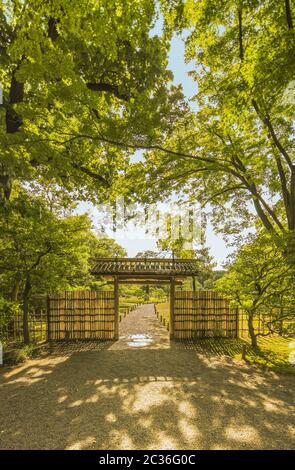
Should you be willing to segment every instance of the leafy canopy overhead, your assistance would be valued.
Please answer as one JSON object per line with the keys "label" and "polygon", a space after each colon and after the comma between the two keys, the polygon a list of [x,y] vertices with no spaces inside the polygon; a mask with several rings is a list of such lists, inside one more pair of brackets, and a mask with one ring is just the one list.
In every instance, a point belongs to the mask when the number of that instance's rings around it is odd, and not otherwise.
{"label": "leafy canopy overhead", "polygon": [[171,86],[171,73],[167,71],[168,41],[149,34],[157,16],[154,1],[76,0],[71,1],[59,0],[44,2],[40,0],[19,1],[1,0],[0,5],[0,80],[4,89],[4,103],[0,108],[0,180],[3,198],[8,199],[13,181],[17,178],[24,180],[36,180],[57,183],[80,198],[97,199],[108,193],[118,174],[124,173],[128,159],[127,149],[112,142],[152,141],[168,129],[178,108],[182,106],[182,96],[179,89]]}
{"label": "leafy canopy overhead", "polygon": [[[173,191],[187,192],[189,198],[200,200],[204,207],[210,202],[223,217],[223,223],[228,221],[227,212],[231,206],[234,216],[240,216],[246,223],[251,215],[251,202],[261,224],[278,239],[282,238],[294,254],[295,250],[295,208],[294,99],[295,46],[294,29],[294,2],[271,0],[266,2],[234,0],[168,1],[162,0],[162,8],[165,19],[165,37],[171,37],[176,31],[190,31],[186,41],[186,59],[195,64],[191,73],[199,86],[195,99],[198,111],[189,112],[178,120],[173,131],[161,142],[161,148],[149,148],[144,161],[134,165],[130,171],[137,183],[136,192],[147,201],[166,196]],[[146,186],[140,180],[140,174],[149,180]]]}

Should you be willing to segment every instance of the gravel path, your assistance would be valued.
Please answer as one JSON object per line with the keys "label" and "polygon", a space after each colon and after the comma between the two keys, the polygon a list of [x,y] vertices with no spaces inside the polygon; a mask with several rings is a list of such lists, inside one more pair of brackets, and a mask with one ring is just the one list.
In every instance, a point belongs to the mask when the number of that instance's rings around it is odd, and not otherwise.
{"label": "gravel path", "polygon": [[0,380],[0,448],[13,449],[258,449],[295,449],[294,394],[295,377],[263,372],[257,368],[235,361],[229,357],[206,356],[194,350],[186,350],[169,344],[168,333],[155,317],[153,305],[139,308],[128,315],[120,325],[120,339],[117,343],[95,344],[82,344],[80,348],[64,346],[47,357],[28,361],[19,367],[2,369]]}

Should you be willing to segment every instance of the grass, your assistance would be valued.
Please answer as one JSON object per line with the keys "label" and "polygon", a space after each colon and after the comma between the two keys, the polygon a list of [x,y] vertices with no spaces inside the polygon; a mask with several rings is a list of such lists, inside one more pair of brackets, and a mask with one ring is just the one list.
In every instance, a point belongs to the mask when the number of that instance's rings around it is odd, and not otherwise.
{"label": "grass", "polygon": [[158,313],[158,318],[160,319],[162,318],[161,322],[166,325],[169,325],[170,321],[170,309],[169,302],[164,302],[166,303],[161,303],[157,305],[156,306],[156,310]]}
{"label": "grass", "polygon": [[[251,363],[257,364],[265,369],[270,369],[274,371],[279,372],[295,374],[295,365],[290,363],[290,355],[295,349],[295,338],[288,338],[280,336],[269,336],[267,337],[258,337],[258,342],[259,350],[254,350],[251,346],[248,338],[234,339],[212,339],[208,338],[199,340],[192,343],[188,342],[188,348],[192,347],[197,350],[204,353],[212,353],[220,355],[228,355],[237,359],[242,359],[243,344],[246,348],[246,360]],[[159,319],[165,319],[165,325],[169,324],[170,319],[169,304],[168,302],[156,305]],[[294,354],[294,360],[295,358],[295,351]]]}
{"label": "grass", "polygon": [[28,359],[39,355],[40,351],[43,347],[44,346],[39,344],[33,343],[32,343],[28,345],[21,344],[17,345],[13,348],[6,351],[4,351],[4,364],[7,365],[15,365],[22,362],[26,361]]}
{"label": "grass", "polygon": [[270,369],[274,371],[295,374],[295,365],[290,363],[290,355],[295,349],[295,339],[278,336],[270,336],[266,337],[259,337],[258,340],[259,351],[254,351],[250,346],[246,357],[249,362],[255,363],[266,369]]}
{"label": "grass", "polygon": [[[129,296],[127,297],[120,297],[120,307],[119,305],[120,313],[120,322],[129,312],[131,307],[132,307],[139,304],[155,303],[159,302],[159,298],[150,297],[149,300],[144,300],[135,296]],[[169,317],[169,312],[168,314],[168,319]]]}
{"label": "grass", "polygon": [[125,296],[120,296],[120,302],[121,302],[125,304],[131,304],[129,305],[137,304],[143,301],[143,300],[135,296],[129,296],[123,297]]}

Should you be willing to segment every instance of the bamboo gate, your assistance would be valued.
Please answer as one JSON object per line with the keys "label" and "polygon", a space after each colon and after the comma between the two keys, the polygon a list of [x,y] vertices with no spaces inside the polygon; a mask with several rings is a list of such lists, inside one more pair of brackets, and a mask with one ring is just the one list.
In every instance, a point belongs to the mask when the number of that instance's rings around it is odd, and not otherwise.
{"label": "bamboo gate", "polygon": [[190,339],[208,337],[238,337],[238,313],[236,309],[231,309],[227,301],[222,299],[216,292],[203,291],[189,292],[175,289],[177,285],[182,285],[184,278],[198,276],[198,268],[195,260],[147,258],[104,258],[98,260],[91,274],[97,276],[103,276],[113,285],[113,289],[108,291],[68,291],[50,295],[48,299],[48,340],[117,340],[119,336],[119,283],[133,284],[170,285],[170,339]]}

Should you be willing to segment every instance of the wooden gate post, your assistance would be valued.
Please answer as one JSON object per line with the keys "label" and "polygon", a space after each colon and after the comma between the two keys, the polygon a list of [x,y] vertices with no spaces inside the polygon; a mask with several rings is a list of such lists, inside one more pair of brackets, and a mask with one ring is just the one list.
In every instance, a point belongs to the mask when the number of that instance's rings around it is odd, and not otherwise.
{"label": "wooden gate post", "polygon": [[170,281],[170,339],[174,339],[175,323],[175,316],[174,312],[175,298],[175,279],[173,276]]}
{"label": "wooden gate post", "polygon": [[117,340],[119,339],[119,283],[118,278],[116,275],[114,278],[114,339]]}

